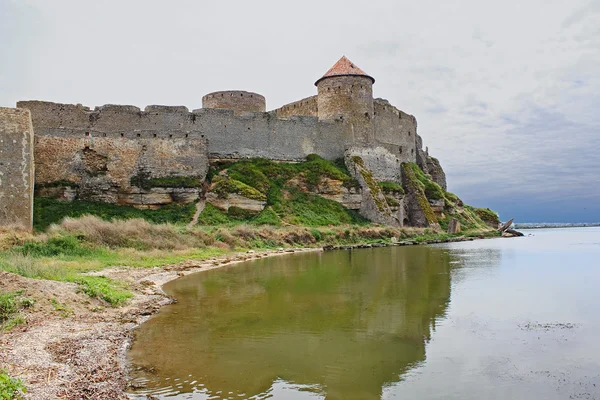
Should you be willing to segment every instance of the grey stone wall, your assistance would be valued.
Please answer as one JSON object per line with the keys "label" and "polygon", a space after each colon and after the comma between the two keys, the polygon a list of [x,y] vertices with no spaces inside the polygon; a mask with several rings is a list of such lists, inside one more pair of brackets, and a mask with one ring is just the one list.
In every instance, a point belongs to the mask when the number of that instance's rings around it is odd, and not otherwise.
{"label": "grey stone wall", "polygon": [[316,153],[327,159],[334,159],[342,157],[347,146],[347,125],[340,121],[320,121],[315,117],[294,116],[284,119],[279,119],[272,113],[248,113],[236,116],[232,110],[212,109],[200,109],[190,112],[184,107],[149,106],[143,111],[136,107],[108,105],[97,107],[93,110],[79,105],[69,105],[36,101],[23,101],[18,103],[20,107],[31,109],[36,136],[47,136],[71,138],[100,137],[134,139],[207,139],[211,158],[243,158],[262,157],[277,160],[295,161],[304,159],[308,154]]}
{"label": "grey stone wall", "polygon": [[261,157],[275,160],[298,161],[303,160],[308,154],[317,154],[324,158],[332,160],[343,156],[346,145],[346,125],[339,121],[319,121],[317,117],[295,116],[284,119],[279,119],[271,113],[257,113],[234,117],[230,111],[214,110],[198,110],[201,116],[197,119],[200,131],[209,141],[210,158],[246,158]]}
{"label": "grey stone wall", "polygon": [[387,150],[398,158],[399,162],[416,162],[417,153],[416,136],[417,125],[415,117],[399,110],[384,99],[376,99],[374,102],[374,123],[375,137],[376,141],[386,145]]}
{"label": "grey stone wall", "polygon": [[319,119],[324,120],[329,120],[342,118],[349,127],[348,132],[349,136],[348,140],[355,144],[365,144],[372,143],[374,139],[373,126],[373,105],[372,82],[371,78],[362,76],[333,76],[319,80],[317,86],[318,92],[317,103]]}
{"label": "grey stone wall", "polygon": [[311,116],[318,117],[317,97],[316,95],[298,101],[287,104],[273,111],[278,117],[301,116]]}
{"label": "grey stone wall", "polygon": [[33,128],[29,110],[9,108],[0,108],[0,226],[19,225],[27,229],[32,229],[34,174],[33,143]]}
{"label": "grey stone wall", "polygon": [[202,99],[202,108],[226,109],[233,110],[236,115],[248,112],[266,112],[266,102],[265,97],[257,93],[242,91],[220,91],[207,94]]}

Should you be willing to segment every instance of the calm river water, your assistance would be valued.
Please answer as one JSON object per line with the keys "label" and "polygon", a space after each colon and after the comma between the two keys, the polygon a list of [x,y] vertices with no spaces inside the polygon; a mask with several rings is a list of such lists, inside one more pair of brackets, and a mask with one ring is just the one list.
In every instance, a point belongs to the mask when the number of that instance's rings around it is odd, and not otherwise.
{"label": "calm river water", "polygon": [[166,285],[165,290],[179,301],[165,308],[138,329],[129,357],[134,383],[141,387],[135,394],[180,399],[492,399],[600,399],[600,227],[523,231],[532,236],[510,239],[497,239],[429,246],[395,247],[299,254],[265,259],[183,277]]}

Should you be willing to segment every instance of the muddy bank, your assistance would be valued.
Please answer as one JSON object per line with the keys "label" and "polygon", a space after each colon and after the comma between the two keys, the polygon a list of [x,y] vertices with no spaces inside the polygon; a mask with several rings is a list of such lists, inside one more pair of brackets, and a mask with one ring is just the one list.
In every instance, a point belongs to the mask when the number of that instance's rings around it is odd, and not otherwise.
{"label": "muddy bank", "polygon": [[35,304],[22,312],[27,324],[17,326],[7,333],[0,333],[0,369],[5,369],[9,374],[24,381],[28,391],[25,399],[126,399],[127,381],[125,355],[134,328],[146,320],[162,306],[173,302],[162,290],[162,285],[181,276],[251,260],[292,253],[323,250],[316,249],[290,249],[232,254],[200,261],[191,260],[178,264],[146,269],[135,269],[124,267],[106,269],[96,273],[128,284],[134,296],[125,306],[114,308],[97,299],[93,299],[80,292],[75,284],[62,282],[31,279],[0,271],[0,291],[9,292],[20,291],[22,296],[35,300]]}

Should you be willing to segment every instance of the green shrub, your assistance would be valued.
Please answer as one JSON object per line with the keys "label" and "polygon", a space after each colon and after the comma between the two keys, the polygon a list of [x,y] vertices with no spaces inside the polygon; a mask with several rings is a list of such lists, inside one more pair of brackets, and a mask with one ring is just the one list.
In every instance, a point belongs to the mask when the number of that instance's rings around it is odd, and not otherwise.
{"label": "green shrub", "polygon": [[156,210],[140,209],[130,206],[124,206],[105,203],[76,200],[69,202],[65,202],[47,198],[38,198],[34,198],[34,228],[39,231],[42,231],[52,224],[58,223],[66,217],[71,217],[75,218],[85,215],[93,215],[105,220],[118,219],[129,219],[140,218],[153,223],[189,223],[193,217],[195,210],[195,205],[191,203],[184,205],[173,204],[164,206]]}
{"label": "green shrub", "polygon": [[241,161],[228,168],[227,173],[230,178],[241,182],[256,189],[262,193],[267,194],[272,184],[258,166],[250,161]]}
{"label": "green shrub", "polygon": [[280,215],[285,215],[284,220],[294,225],[311,226],[320,226],[350,224],[363,224],[368,221],[355,212],[347,209],[337,202],[312,194],[295,191],[290,191],[291,198],[282,202],[275,211]]}
{"label": "green shrub", "polygon": [[24,297],[19,297],[21,292],[12,293],[8,292],[0,292],[0,331],[9,331],[15,326],[26,323],[25,319],[19,312],[21,309],[30,307],[34,304],[34,300]]}
{"label": "green shrub", "polygon": [[252,212],[241,208],[239,207],[233,206],[229,208],[227,213],[228,217],[234,220],[244,221],[248,220],[252,218],[257,214],[256,212]]}
{"label": "green shrub", "polygon": [[457,203],[459,200],[458,196],[453,193],[449,192],[445,192],[445,198],[449,200],[453,203]]}
{"label": "green shrub", "polygon": [[416,163],[407,163],[412,170],[426,196],[430,200],[439,200],[444,198],[444,191],[438,184],[434,182],[420,169]]}
{"label": "green shrub", "polygon": [[45,242],[26,242],[21,246],[16,246],[12,250],[25,256],[40,257],[51,257],[60,255],[71,256],[85,256],[90,255],[91,251],[82,245],[78,238],[71,236],[60,236],[56,237],[51,237]]}
{"label": "green shrub", "polygon": [[198,219],[198,224],[203,225],[217,225],[231,223],[231,219],[223,212],[208,202],[203,210]]}
{"label": "green shrub", "polygon": [[496,227],[500,224],[500,220],[498,214],[492,210],[488,208],[475,208],[473,211],[480,219],[491,226]]}
{"label": "green shrub", "polygon": [[380,187],[384,194],[404,194],[404,191],[403,186],[395,182],[387,181],[381,181],[383,182],[378,182],[379,187]]}
{"label": "green shrub", "polygon": [[252,224],[259,225],[268,225],[281,226],[281,220],[275,212],[271,206],[267,206],[258,214],[251,220]]}
{"label": "green shrub", "polygon": [[23,399],[23,396],[27,391],[21,380],[8,376],[5,371],[0,370],[0,400],[19,400]]}
{"label": "green shrub", "polygon": [[18,306],[15,293],[0,292],[0,324],[6,321],[12,317],[18,310]]}

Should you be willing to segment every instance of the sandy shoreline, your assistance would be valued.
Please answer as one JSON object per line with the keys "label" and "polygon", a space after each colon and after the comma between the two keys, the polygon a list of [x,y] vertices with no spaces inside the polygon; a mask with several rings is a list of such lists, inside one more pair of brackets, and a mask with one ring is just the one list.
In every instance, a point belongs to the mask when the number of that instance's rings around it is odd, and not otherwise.
{"label": "sandy shoreline", "polygon": [[7,333],[0,333],[0,369],[5,369],[11,376],[23,379],[28,391],[25,398],[38,400],[61,399],[128,399],[126,392],[128,386],[126,356],[134,329],[172,301],[161,288],[164,284],[185,275],[263,258],[303,252],[323,251],[321,247],[296,249],[270,250],[231,254],[199,261],[191,260],[177,264],[151,268],[114,267],[94,273],[128,283],[134,296],[124,307],[112,308],[78,291],[77,285],[71,283],[31,279],[0,271],[0,291],[13,292],[22,290],[22,296],[35,299],[35,305],[23,312],[27,323],[16,327]]}
{"label": "sandy shoreline", "polygon": [[[10,292],[23,291],[22,296],[35,299],[35,305],[24,312],[27,323],[16,327],[10,332],[0,334],[0,368],[8,371],[9,375],[22,379],[28,390],[26,399],[44,400],[51,399],[129,399],[126,391],[128,387],[126,353],[133,337],[133,330],[172,301],[162,289],[163,285],[182,276],[258,259],[295,253],[325,251],[320,247],[254,251],[230,254],[203,260],[189,260],[181,263],[151,268],[114,267],[94,273],[128,284],[134,296],[126,305],[116,308],[109,306],[80,292],[75,284],[63,282],[31,279],[0,271],[0,291]],[[476,238],[459,237],[448,240],[432,240],[422,243],[406,241],[394,244],[399,246],[475,240]],[[361,244],[349,246],[329,246],[324,250],[382,247],[390,245],[378,244]]]}

